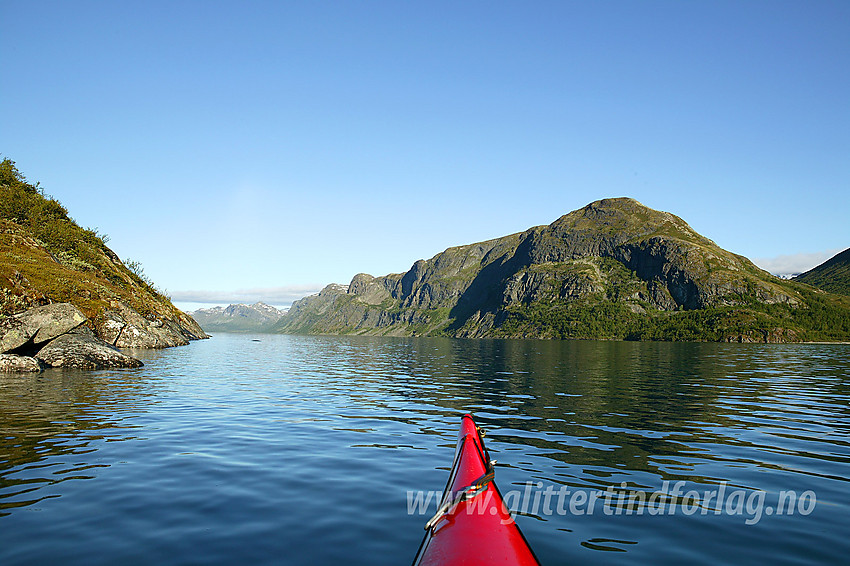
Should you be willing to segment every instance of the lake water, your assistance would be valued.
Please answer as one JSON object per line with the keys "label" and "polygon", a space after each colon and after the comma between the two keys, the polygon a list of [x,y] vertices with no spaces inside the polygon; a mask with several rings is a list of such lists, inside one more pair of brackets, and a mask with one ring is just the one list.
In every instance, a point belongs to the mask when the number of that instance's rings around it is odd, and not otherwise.
{"label": "lake water", "polygon": [[137,370],[85,372],[51,370],[37,376],[0,375],[0,564],[410,564],[431,514],[415,509],[418,492],[444,488],[461,415],[469,410],[486,431],[492,457],[498,460],[496,480],[542,564],[845,564],[850,550],[850,345],[750,345],[312,337],[222,334],[183,348],[135,352],[147,365]]}

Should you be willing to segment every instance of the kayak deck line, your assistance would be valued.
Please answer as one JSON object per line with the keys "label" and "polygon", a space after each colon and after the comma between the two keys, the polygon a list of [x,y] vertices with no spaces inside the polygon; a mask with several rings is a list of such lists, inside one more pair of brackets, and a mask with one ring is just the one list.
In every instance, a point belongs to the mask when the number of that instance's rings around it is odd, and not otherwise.
{"label": "kayak deck line", "polygon": [[434,515],[425,525],[425,530],[432,530],[441,518],[452,513],[457,505],[462,502],[473,498],[484,491],[489,483],[494,480],[495,470],[491,468],[495,462],[491,461],[489,463],[490,470],[471,484],[462,488],[455,494],[451,494]]}
{"label": "kayak deck line", "polygon": [[426,533],[414,562],[414,566],[488,565],[493,564],[539,566],[539,562],[506,506],[494,480],[495,470],[483,440],[484,432],[475,424],[471,415],[467,414],[462,417],[456,450],[449,479],[437,512],[425,525]]}

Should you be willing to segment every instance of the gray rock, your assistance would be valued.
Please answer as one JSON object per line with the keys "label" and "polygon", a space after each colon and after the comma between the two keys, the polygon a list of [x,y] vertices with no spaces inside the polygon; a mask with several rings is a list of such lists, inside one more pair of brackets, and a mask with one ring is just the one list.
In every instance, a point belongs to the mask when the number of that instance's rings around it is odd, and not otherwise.
{"label": "gray rock", "polygon": [[56,303],[32,308],[13,317],[21,323],[23,327],[32,332],[32,342],[37,345],[45,343],[80,326],[87,321],[86,316],[73,305],[69,303]]}
{"label": "gray rock", "polygon": [[38,330],[33,337],[33,342],[37,345],[45,343],[78,327],[85,323],[87,319],[85,315],[71,303],[57,303],[33,308],[20,315],[21,319],[31,326],[37,326]]}
{"label": "gray rock", "polygon": [[42,369],[42,364],[38,359],[27,356],[21,356],[10,354],[0,354],[0,372],[12,372],[23,373],[40,372]]}
{"label": "gray rock", "polygon": [[187,345],[190,339],[199,339],[207,336],[203,332],[191,318],[185,317],[187,321],[179,321],[155,319],[149,320],[127,305],[120,303],[115,309],[104,312],[104,317],[97,327],[97,334],[114,346],[125,348],[165,348],[174,346]]}
{"label": "gray rock", "polygon": [[348,291],[349,294],[357,295],[359,300],[372,305],[378,305],[392,296],[383,283],[383,280],[379,280],[369,274],[361,273],[354,276],[349,286]]}
{"label": "gray rock", "polygon": [[35,333],[35,329],[25,326],[21,321],[14,317],[11,317],[0,323],[0,353],[6,353],[14,350],[28,343]]}
{"label": "gray rock", "polygon": [[105,311],[103,319],[97,326],[98,336],[111,345],[115,345],[120,337],[123,330],[127,324],[121,315],[114,311]]}
{"label": "gray rock", "polygon": [[113,346],[97,338],[88,328],[84,327],[72,331],[56,338],[41,349],[36,356],[40,360],[49,366],[54,367],[85,369],[123,368],[133,368],[143,366],[142,362],[121,352]]}
{"label": "gray rock", "polygon": [[0,328],[0,352],[5,353],[17,349],[31,341],[36,345],[45,343],[83,324],[87,320],[84,314],[70,303],[56,303],[30,309],[6,320]]}

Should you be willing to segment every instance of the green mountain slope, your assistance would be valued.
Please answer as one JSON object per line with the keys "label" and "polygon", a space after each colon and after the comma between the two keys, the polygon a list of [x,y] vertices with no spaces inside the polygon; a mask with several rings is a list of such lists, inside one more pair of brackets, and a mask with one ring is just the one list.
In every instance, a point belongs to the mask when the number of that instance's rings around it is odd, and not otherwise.
{"label": "green mountain slope", "polygon": [[599,200],[564,216],[549,225],[484,242],[448,249],[426,261],[418,260],[407,273],[375,277],[359,273],[348,286],[330,285],[317,295],[297,301],[275,327],[278,332],[330,334],[433,335],[460,337],[580,338],[753,341],[844,340],[850,338],[850,302],[843,297],[816,292],[803,285],[779,279],[756,267],[747,259],[727,251],[695,232],[685,221],[671,214],[652,210],[629,198]]}
{"label": "green mountain slope", "polygon": [[0,317],[5,317],[35,306],[51,303],[71,302],[85,314],[91,327],[99,337],[118,347],[165,347],[183,344],[207,336],[192,318],[174,307],[167,297],[163,296],[144,275],[138,264],[129,261],[126,266],[96,232],[79,226],[68,216],[68,211],[57,201],[44,195],[40,188],[27,182],[10,159],[4,159],[0,164]]}
{"label": "green mountain slope", "polygon": [[822,264],[804,273],[794,277],[794,280],[802,282],[832,293],[836,293],[846,295],[850,295],[850,247]]}

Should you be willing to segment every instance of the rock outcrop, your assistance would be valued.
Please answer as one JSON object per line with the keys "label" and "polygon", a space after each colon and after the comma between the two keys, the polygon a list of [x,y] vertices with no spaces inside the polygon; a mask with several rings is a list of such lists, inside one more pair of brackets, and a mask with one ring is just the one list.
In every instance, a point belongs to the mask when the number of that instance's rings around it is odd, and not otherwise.
{"label": "rock outcrop", "polygon": [[142,362],[121,352],[113,345],[96,336],[94,332],[84,324],[89,321],[74,305],[62,303],[36,307],[7,319],[0,326],[0,371],[11,372],[36,372],[48,367],[87,369],[118,368],[131,368],[143,366]]}
{"label": "rock outcrop", "polygon": [[547,225],[484,242],[447,249],[429,260],[417,260],[408,272],[377,277],[358,273],[348,286],[330,285],[317,294],[295,302],[275,328],[284,333],[411,335],[440,335],[458,337],[538,337],[705,339],[722,340],[729,336],[762,336],[761,331],[746,335],[750,325],[768,324],[760,316],[737,316],[748,309],[766,309],[772,305],[781,305],[785,319],[771,322],[779,331],[768,330],[769,339],[799,340],[806,334],[796,327],[795,313],[807,307],[802,287],[781,280],[756,267],[748,259],[724,250],[692,229],[684,220],[672,214],[653,210],[628,197],[596,201]]}
{"label": "rock outcrop", "polygon": [[110,368],[134,368],[143,366],[142,362],[121,352],[116,348],[96,337],[90,329],[83,327],[57,337],[42,348],[35,357],[50,367],[70,368],[92,370]]}
{"label": "rock outcrop", "polygon": [[0,322],[0,352],[6,352],[14,350],[23,346],[29,342],[33,335],[20,321],[14,318],[10,318]]}
{"label": "rock outcrop", "polygon": [[195,340],[208,337],[196,322],[189,315],[177,314],[177,319],[157,317],[146,318],[125,304],[117,303],[113,308],[104,311],[102,316],[96,325],[98,336],[110,344],[121,348],[163,348],[186,345],[191,340]]}
{"label": "rock outcrop", "polygon": [[60,303],[36,307],[3,320],[0,324],[0,352],[6,353],[23,348],[27,346],[36,347],[76,328],[86,322],[86,317],[73,305],[66,303]]}
{"label": "rock outcrop", "polygon": [[0,333],[4,333],[0,341],[0,351],[10,351],[31,342],[35,345],[40,345],[70,331],[86,322],[86,316],[70,303],[60,303],[36,307],[14,316],[4,321],[0,327]]}
{"label": "rock outcrop", "polygon": [[0,372],[24,373],[39,372],[42,370],[42,363],[36,358],[29,356],[23,356],[12,354],[0,354]]}

